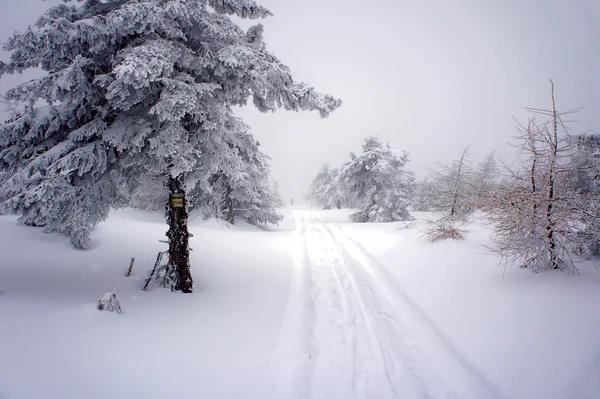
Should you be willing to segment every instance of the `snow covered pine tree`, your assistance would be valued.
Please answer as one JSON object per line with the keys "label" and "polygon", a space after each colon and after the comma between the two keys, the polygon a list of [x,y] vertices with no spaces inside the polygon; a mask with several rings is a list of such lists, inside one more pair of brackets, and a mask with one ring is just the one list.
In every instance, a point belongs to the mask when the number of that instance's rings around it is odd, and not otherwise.
{"label": "snow covered pine tree", "polygon": [[246,105],[249,98],[260,111],[272,111],[282,107],[289,110],[316,110],[324,117],[340,105],[340,101],[330,96],[319,94],[306,85],[294,82],[288,68],[266,50],[260,24],[243,31],[228,16],[263,18],[271,15],[268,10],[249,0],[87,0],[77,6],[63,4],[52,8],[23,33],[16,33],[3,47],[12,54],[8,64],[0,63],[0,76],[37,67],[49,72],[44,77],[22,84],[7,92],[6,99],[15,110],[10,121],[0,127],[0,199],[3,212],[20,213],[20,222],[67,235],[77,248],[90,247],[90,230],[107,217],[110,208],[128,206],[133,191],[147,172],[162,172],[168,177],[172,205],[169,214],[170,259],[178,274],[176,290],[191,292],[193,283],[190,272],[187,223],[186,192],[198,182],[187,179],[198,166],[219,163],[220,153],[209,150],[228,147],[226,123],[232,119],[231,106]]}
{"label": "snow covered pine tree", "polygon": [[220,155],[218,165],[204,165],[193,172],[195,180],[199,182],[192,191],[193,197],[191,204],[193,208],[204,208],[206,214],[211,214],[234,225],[237,218],[241,218],[252,224],[276,224],[283,218],[275,209],[277,201],[269,186],[268,178],[269,172],[268,157],[260,151],[259,144],[249,132],[249,127],[238,118],[232,118],[226,126],[229,133],[224,141],[226,148],[213,150]]}
{"label": "snow covered pine tree", "polygon": [[356,198],[362,209],[350,216],[354,222],[387,222],[413,219],[407,208],[414,193],[415,179],[413,173],[404,169],[409,156],[405,152],[399,156],[395,155],[387,144],[383,144],[378,137],[366,137],[363,147],[363,153],[358,155],[352,154],[350,162],[344,165],[340,172],[341,179],[345,182],[349,190]]}
{"label": "snow covered pine tree", "polygon": [[305,197],[305,199],[316,205],[323,207],[323,209],[330,209],[329,200],[326,193],[330,190],[329,188],[333,183],[332,171],[329,165],[326,164],[321,167],[313,180]]}
{"label": "snow covered pine tree", "polygon": [[272,195],[274,199],[274,206],[279,208],[286,207],[286,202],[284,201],[279,189],[279,184],[275,181],[274,181],[271,189]]}

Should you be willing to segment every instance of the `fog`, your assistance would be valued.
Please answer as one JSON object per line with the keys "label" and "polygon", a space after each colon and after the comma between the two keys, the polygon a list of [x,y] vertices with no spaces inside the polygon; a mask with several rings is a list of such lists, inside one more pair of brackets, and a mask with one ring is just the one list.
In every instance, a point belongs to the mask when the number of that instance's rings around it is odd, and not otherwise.
{"label": "fog", "polygon": [[[471,146],[475,155],[481,157],[496,149],[504,159],[510,159],[513,149],[506,144],[516,132],[513,117],[526,121],[525,107],[550,107],[549,78],[555,82],[558,108],[562,110],[585,107],[576,117],[579,122],[571,125],[573,135],[600,130],[600,75],[600,5],[590,0],[555,1],[549,0],[432,0],[428,1],[380,0],[370,2],[351,0],[260,0],[275,15],[263,21],[268,49],[290,67],[296,79],[342,99],[344,105],[328,118],[322,119],[315,113],[276,112],[263,115],[249,106],[238,111],[250,126],[267,154],[272,158],[272,178],[278,182],[284,198],[301,200],[317,170],[324,162],[337,166],[346,160],[350,151],[358,152],[365,135],[378,135],[393,148],[410,152],[410,168],[421,178],[435,162],[448,162],[465,146]],[[5,40],[16,30],[23,30],[36,19],[43,10],[60,1],[18,0],[0,0],[0,39]],[[0,79],[0,92],[33,75],[7,76]]]}

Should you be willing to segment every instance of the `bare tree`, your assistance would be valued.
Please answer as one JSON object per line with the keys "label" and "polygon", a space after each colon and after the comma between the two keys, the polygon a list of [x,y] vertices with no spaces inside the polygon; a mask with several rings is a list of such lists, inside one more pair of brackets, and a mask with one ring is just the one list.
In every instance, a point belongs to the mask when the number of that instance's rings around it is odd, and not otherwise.
{"label": "bare tree", "polygon": [[472,155],[469,147],[467,146],[462,151],[459,157],[451,162],[449,165],[439,164],[437,168],[431,172],[436,194],[437,210],[444,213],[444,217],[448,217],[452,219],[464,219],[471,211],[473,207],[471,198],[472,194],[471,185],[473,178],[472,163],[471,159]]}
{"label": "bare tree", "polygon": [[492,152],[485,157],[477,166],[475,171],[473,173],[473,179],[471,183],[471,204],[476,208],[481,209],[487,198],[489,193],[493,191],[498,180],[499,168],[495,152]]}
{"label": "bare tree", "polygon": [[[517,262],[523,267],[538,271],[559,269],[575,275],[577,271],[573,258],[582,239],[592,236],[597,240],[597,231],[590,231],[589,226],[595,225],[600,219],[597,198],[574,189],[570,181],[573,173],[577,168],[573,158],[568,132],[562,117],[578,110],[561,113],[557,111],[554,93],[554,86],[551,80],[551,110],[527,108],[531,112],[548,117],[544,123],[539,124],[532,118],[526,126],[519,125],[518,144],[520,167],[507,167],[508,177],[489,194],[485,202],[484,210],[495,227],[495,245],[490,249],[508,261]],[[560,139],[559,132],[566,137]]]}
{"label": "bare tree", "polygon": [[425,201],[421,198],[419,203],[430,205],[431,209],[441,214],[437,219],[427,220],[427,224],[423,231],[423,238],[433,242],[445,239],[462,239],[466,230],[456,226],[459,220],[464,226],[468,216],[474,208],[472,183],[474,178],[471,159],[471,153],[469,147],[465,147],[458,158],[448,165],[438,164],[437,169],[431,172],[433,182],[425,183],[421,188],[425,190],[420,195],[427,193],[432,196],[431,201]]}

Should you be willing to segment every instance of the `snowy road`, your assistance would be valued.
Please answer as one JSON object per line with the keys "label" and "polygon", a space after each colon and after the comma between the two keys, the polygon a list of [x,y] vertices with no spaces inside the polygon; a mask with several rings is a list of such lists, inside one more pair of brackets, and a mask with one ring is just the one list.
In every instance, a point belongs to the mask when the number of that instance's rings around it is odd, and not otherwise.
{"label": "snowy road", "polygon": [[337,225],[319,220],[319,214],[312,211],[296,211],[294,215],[296,223],[297,250],[290,294],[277,348],[273,356],[273,368],[274,378],[273,397],[282,398],[477,398],[503,398],[502,394],[463,354],[389,276],[381,264]]}

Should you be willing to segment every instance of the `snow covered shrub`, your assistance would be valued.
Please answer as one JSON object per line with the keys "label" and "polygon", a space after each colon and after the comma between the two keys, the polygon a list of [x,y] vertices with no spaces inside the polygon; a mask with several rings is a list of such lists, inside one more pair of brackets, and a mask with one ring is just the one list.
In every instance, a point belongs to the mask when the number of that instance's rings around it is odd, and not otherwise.
{"label": "snow covered shrub", "polygon": [[451,218],[442,218],[437,220],[427,220],[427,224],[423,231],[423,238],[431,242],[449,239],[459,240],[463,240],[467,230],[462,229],[456,225],[456,221]]}
{"label": "snow covered shrub", "polygon": [[99,301],[97,305],[97,309],[101,311],[105,310],[111,312],[122,313],[121,307],[119,302],[114,291],[112,292],[106,292],[102,298]]}
{"label": "snow covered shrub", "polygon": [[410,229],[414,227],[415,223],[414,221],[404,221],[400,223],[399,223],[397,227],[398,230],[403,230]]}

